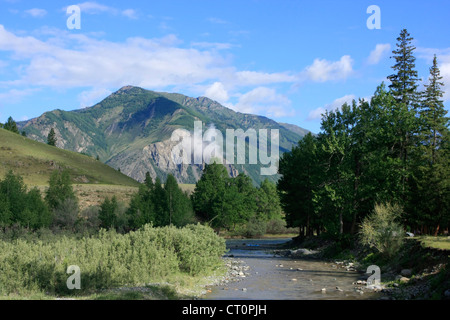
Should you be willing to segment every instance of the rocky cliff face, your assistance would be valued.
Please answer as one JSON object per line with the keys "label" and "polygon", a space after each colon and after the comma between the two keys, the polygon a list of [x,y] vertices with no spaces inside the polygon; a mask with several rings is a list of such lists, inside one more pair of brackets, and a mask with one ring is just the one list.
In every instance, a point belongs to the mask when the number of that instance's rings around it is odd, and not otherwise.
{"label": "rocky cliff face", "polygon": [[[207,98],[191,98],[180,94],[160,93],[129,86],[121,89],[93,107],[69,112],[60,110],[45,113],[40,117],[24,122],[18,123],[20,129],[25,131],[29,137],[45,143],[51,127],[56,131],[57,147],[88,154],[101,160],[112,167],[139,181],[144,181],[146,172],[150,172],[153,179],[159,177],[164,181],[169,173],[174,175],[179,183],[195,183],[201,176],[204,164],[189,165],[185,164],[177,165],[172,158],[172,150],[177,143],[170,140],[173,131],[177,129],[185,129],[192,132],[195,121],[202,121],[204,130],[212,125],[225,135],[226,129],[278,129],[280,133],[280,146],[281,152],[290,150],[302,137],[301,133],[303,129],[293,126],[281,125],[269,118],[237,113]],[[236,176],[241,172],[246,173],[257,183],[267,178],[259,175],[259,165],[226,165],[231,176]],[[275,181],[277,177],[267,177]]]}

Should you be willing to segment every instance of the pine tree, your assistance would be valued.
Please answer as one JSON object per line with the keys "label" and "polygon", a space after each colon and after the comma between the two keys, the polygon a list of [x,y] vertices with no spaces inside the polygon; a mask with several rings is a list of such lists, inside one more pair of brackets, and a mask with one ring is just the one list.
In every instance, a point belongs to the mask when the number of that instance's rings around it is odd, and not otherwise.
{"label": "pine tree", "polygon": [[167,204],[167,197],[166,192],[162,185],[161,179],[158,176],[155,180],[154,188],[151,193],[151,198],[154,206],[155,214],[155,226],[165,226],[169,225],[170,218],[168,213]]}
{"label": "pine tree", "polygon": [[169,224],[181,227],[193,221],[193,211],[191,202],[188,196],[180,189],[176,180],[173,175],[169,174],[165,183],[164,188],[166,192],[167,200],[167,209],[169,217]]}
{"label": "pine tree", "polygon": [[397,39],[397,50],[393,51],[395,62],[393,69],[397,72],[387,78],[392,82],[389,87],[392,95],[397,100],[397,135],[402,138],[396,149],[399,158],[402,162],[402,198],[404,203],[408,192],[407,188],[408,180],[411,173],[410,164],[411,160],[409,156],[412,148],[415,143],[414,138],[417,132],[418,125],[416,114],[416,109],[418,108],[419,96],[417,91],[418,85],[418,73],[415,69],[415,58],[413,54],[416,47],[412,45],[412,38],[406,29],[403,29]]}
{"label": "pine tree", "polygon": [[449,127],[449,118],[445,116],[448,114],[444,107],[442,98],[444,94],[442,87],[444,86],[438,65],[436,55],[430,70],[429,83],[425,86],[425,90],[422,95],[423,98],[419,110],[420,131],[418,135],[418,141],[415,150],[415,158],[414,179],[411,184],[412,191],[410,208],[411,216],[411,220],[420,225],[434,228],[436,236],[439,231],[440,226],[449,221],[449,192],[450,178],[449,163],[450,155],[448,151]]}
{"label": "pine tree", "polygon": [[153,189],[154,186],[153,181],[150,175],[150,171],[149,173],[147,170],[145,178],[144,183],[149,189]]}
{"label": "pine tree", "polygon": [[393,51],[394,56],[390,58],[394,58],[396,63],[392,68],[397,72],[394,74],[387,77],[392,83],[389,87],[393,96],[395,97],[397,101],[409,106],[413,103],[417,101],[417,88],[418,74],[415,68],[415,62],[416,58],[414,57],[413,53],[416,48],[411,43],[413,39],[405,28],[403,29],[397,39],[397,50]]}
{"label": "pine tree", "polygon": [[17,134],[21,134],[20,133],[17,126],[16,122],[14,121],[12,117],[9,117],[7,121],[3,126],[4,129],[12,132]]}
{"label": "pine tree", "polygon": [[430,160],[432,164],[436,162],[436,155],[442,142],[443,135],[448,129],[449,118],[446,116],[447,112],[444,107],[442,98],[444,94],[442,90],[444,83],[440,81],[444,78],[440,75],[440,71],[437,64],[437,59],[434,55],[433,64],[430,70],[429,84],[425,85],[425,91],[423,95],[423,101],[419,112],[422,122],[421,139],[429,151]]}
{"label": "pine tree", "polygon": [[99,213],[99,219],[101,222],[101,227],[108,229],[116,228],[117,224],[117,216],[118,204],[116,196],[113,196],[111,199],[107,198],[104,201],[101,205]]}
{"label": "pine tree", "polygon": [[57,138],[56,139],[56,134],[53,128],[52,127],[47,137],[47,144],[51,146],[56,146]]}

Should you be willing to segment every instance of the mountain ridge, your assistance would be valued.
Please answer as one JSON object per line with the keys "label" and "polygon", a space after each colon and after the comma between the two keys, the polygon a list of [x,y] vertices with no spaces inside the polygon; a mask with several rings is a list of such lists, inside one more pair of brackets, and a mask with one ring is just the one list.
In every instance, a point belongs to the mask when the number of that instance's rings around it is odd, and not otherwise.
{"label": "mountain ridge", "polygon": [[[236,112],[207,97],[192,98],[178,93],[158,92],[132,86],[124,86],[98,103],[90,107],[71,111],[55,110],[47,112],[39,117],[18,123],[19,128],[25,131],[30,138],[44,143],[50,129],[54,128],[58,140],[57,147],[87,154],[99,158],[107,164],[121,171],[136,180],[143,181],[146,171],[150,172],[152,178],[159,177],[163,180],[170,173],[174,175],[180,183],[195,183],[201,175],[203,165],[175,165],[170,162],[171,156],[170,152],[175,144],[169,140],[176,129],[194,130],[194,121],[202,121],[205,129],[212,125],[224,134],[227,129],[278,129],[280,133],[280,152],[289,151],[302,137],[305,129],[293,125],[281,124],[267,117]],[[266,177],[259,176],[257,165],[227,165],[230,175],[235,175],[239,172],[244,172],[250,176],[257,185]],[[276,177],[267,177],[274,182]]]}

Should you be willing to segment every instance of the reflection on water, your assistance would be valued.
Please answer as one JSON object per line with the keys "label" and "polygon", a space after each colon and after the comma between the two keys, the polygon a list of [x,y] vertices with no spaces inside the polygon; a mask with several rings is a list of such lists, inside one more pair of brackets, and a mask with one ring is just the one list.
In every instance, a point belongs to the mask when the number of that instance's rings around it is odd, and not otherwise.
{"label": "reflection on water", "polygon": [[[211,292],[204,298],[214,300],[328,300],[341,300],[374,299],[379,298],[378,294],[368,291],[363,294],[355,290],[355,283],[361,274],[343,269],[332,268],[332,263],[317,260],[295,259],[275,256],[266,250],[277,244],[285,243],[291,239],[279,239],[247,240],[227,240],[227,246],[230,250],[227,255],[233,255],[235,260],[243,260],[246,265],[250,266],[250,275],[237,282],[211,288]],[[322,289],[326,289],[324,293]]]}

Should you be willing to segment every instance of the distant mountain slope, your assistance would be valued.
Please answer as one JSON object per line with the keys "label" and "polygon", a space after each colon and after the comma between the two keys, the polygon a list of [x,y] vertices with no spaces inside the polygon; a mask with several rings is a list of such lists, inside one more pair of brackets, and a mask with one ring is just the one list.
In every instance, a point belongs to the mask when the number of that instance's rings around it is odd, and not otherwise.
{"label": "distant mountain slope", "polygon": [[23,177],[25,184],[35,186],[46,185],[52,172],[57,169],[67,169],[75,183],[82,184],[86,183],[95,184],[105,184],[135,187],[139,185],[138,182],[106,165],[92,158],[72,151],[62,150],[21,136],[6,130],[0,128],[0,177],[2,178],[8,170],[13,170],[15,174],[19,174]]}
{"label": "distant mountain slope", "polygon": [[[107,164],[116,169],[120,168],[122,172],[139,181],[143,181],[146,171],[154,178],[159,177],[164,180],[168,173],[173,174],[180,183],[195,183],[201,175],[203,165],[176,165],[171,159],[171,151],[175,144],[170,139],[173,131],[180,128],[193,131],[195,121],[203,121],[204,130],[213,125],[225,135],[226,129],[241,129],[245,131],[249,129],[278,129],[280,133],[280,152],[290,151],[292,146],[304,136],[301,128],[291,125],[282,125],[265,117],[235,112],[208,98],[193,98],[173,93],[160,93],[130,86],[122,88],[91,108],[67,112],[59,110],[48,112],[37,118],[24,122],[18,123],[20,129],[25,131],[29,137],[38,141],[45,141],[50,129],[54,127],[58,140],[57,147],[98,156]],[[257,184],[267,177],[260,175],[260,165],[228,165],[229,174],[234,175],[242,171],[247,173]],[[276,175],[269,179],[276,180]]]}

